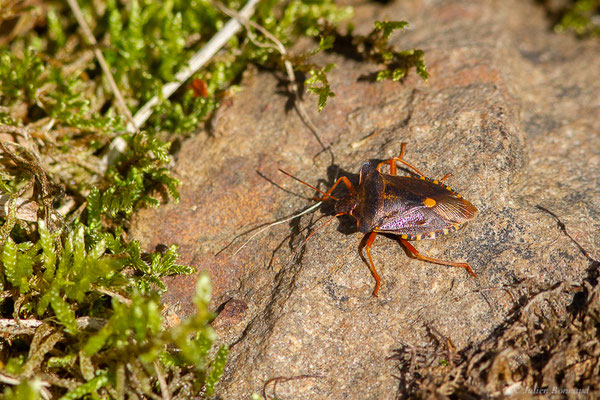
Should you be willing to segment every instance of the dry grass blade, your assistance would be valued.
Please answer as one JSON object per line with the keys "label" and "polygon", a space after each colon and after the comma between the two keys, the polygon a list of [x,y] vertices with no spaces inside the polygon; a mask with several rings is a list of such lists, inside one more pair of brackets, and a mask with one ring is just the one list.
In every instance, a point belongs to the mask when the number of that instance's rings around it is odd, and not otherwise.
{"label": "dry grass blade", "polygon": [[94,53],[98,61],[103,72],[106,76],[116,98],[122,113],[126,116],[129,121],[133,121],[133,116],[128,108],[124,99],[115,81],[108,64],[97,46],[97,42],[91,30],[87,24],[80,8],[76,0],[67,0],[79,25],[81,28],[86,39],[93,48]]}
{"label": "dry grass blade", "polygon": [[[226,44],[228,40],[240,30],[241,26],[239,22],[233,17],[222,29],[207,42],[205,46],[192,56],[187,65],[182,68],[175,76],[176,80],[168,83],[164,85],[161,91],[161,96],[156,95],[140,108],[130,120],[126,128],[128,132],[132,133],[138,131],[151,115],[154,107],[159,103],[160,99],[167,99],[188,79],[205,64]],[[106,154],[102,160],[102,166],[104,171],[116,160],[118,156],[124,152],[127,146],[125,139],[118,137],[112,141]],[[259,0],[249,0],[239,13],[247,18],[253,14],[255,7]]]}
{"label": "dry grass blade", "polygon": [[[192,57],[187,65],[182,68],[175,76],[176,80],[165,84],[162,89],[162,98],[167,99],[189,78],[212,58],[216,52],[227,43],[227,41],[241,29],[241,23],[233,17],[222,29],[207,42],[205,46]],[[133,118],[133,123],[128,124],[127,131],[132,132],[142,126],[152,113],[152,108],[158,104],[161,97],[157,95],[150,100],[141,108],[138,111]],[[239,13],[246,18],[253,14],[256,5],[259,0],[249,0]]]}

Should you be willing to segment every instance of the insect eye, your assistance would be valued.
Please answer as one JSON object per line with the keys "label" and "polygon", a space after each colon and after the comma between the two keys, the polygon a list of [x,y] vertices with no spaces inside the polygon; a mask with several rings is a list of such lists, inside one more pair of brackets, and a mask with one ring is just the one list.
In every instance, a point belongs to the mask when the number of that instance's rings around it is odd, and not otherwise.
{"label": "insect eye", "polygon": [[348,214],[352,215],[352,211],[356,206],[356,200],[353,196],[348,198],[344,198],[337,201],[335,205],[335,210],[337,214]]}

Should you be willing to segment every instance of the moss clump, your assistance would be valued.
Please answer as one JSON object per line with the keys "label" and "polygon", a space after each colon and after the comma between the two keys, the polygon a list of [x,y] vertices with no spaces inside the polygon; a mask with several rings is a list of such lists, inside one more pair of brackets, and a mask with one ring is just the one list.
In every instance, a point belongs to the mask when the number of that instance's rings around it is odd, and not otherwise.
{"label": "moss clump", "polygon": [[569,7],[565,9],[559,22],[555,27],[556,32],[572,31],[581,36],[600,36],[600,0],[577,0]]}
{"label": "moss clump", "polygon": [[[7,1],[0,8],[0,170],[0,345],[1,391],[9,398],[150,397],[210,397],[224,369],[228,348],[212,349],[215,337],[209,324],[213,317],[208,310],[210,283],[205,275],[200,277],[195,298],[197,314],[177,324],[168,324],[160,304],[164,275],[193,273],[195,268],[177,263],[177,248],[173,244],[164,251],[144,255],[138,241],[126,237],[130,217],[137,209],[179,199],[178,180],[169,174],[173,136],[194,134],[232,90],[250,64],[280,71],[289,62],[294,70],[307,74],[306,87],[318,96],[319,111],[334,94],[326,77],[333,64],[323,66],[311,61],[316,53],[335,50],[336,35],[327,34],[353,13],[350,7],[338,7],[332,0],[279,2],[274,0],[260,1],[251,21],[218,54],[168,99],[161,98],[141,132],[126,133],[127,116],[154,97],[225,24],[228,10],[240,10],[241,2],[231,0],[218,7],[213,2],[172,0],[158,3],[148,0],[124,2],[83,0],[76,2],[98,45],[89,44],[68,2],[48,1],[41,7],[29,7],[26,2]],[[379,56],[370,58],[391,68],[391,78],[398,79],[414,66],[423,77],[422,54],[397,52],[386,44],[392,30],[404,27],[393,23],[381,23],[363,43],[371,43]],[[292,56],[285,50],[304,36],[320,42],[315,50]],[[95,52],[100,50],[128,110],[122,109],[107,75],[102,71]]]}

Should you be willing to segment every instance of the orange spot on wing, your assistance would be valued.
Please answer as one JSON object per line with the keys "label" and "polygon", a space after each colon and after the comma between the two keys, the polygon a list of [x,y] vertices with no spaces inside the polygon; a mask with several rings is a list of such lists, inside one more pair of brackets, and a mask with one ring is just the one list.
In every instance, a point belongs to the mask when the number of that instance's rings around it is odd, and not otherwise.
{"label": "orange spot on wing", "polygon": [[428,208],[430,208],[434,207],[437,203],[434,199],[430,198],[425,198],[423,202],[423,204]]}

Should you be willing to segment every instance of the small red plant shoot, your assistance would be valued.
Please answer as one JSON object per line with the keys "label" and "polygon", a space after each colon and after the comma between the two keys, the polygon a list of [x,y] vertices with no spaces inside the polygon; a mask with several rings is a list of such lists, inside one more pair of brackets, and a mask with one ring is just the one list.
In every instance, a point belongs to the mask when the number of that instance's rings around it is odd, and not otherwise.
{"label": "small red plant shoot", "polygon": [[[356,219],[358,231],[366,233],[358,248],[359,254],[364,262],[368,265],[376,282],[373,296],[377,296],[380,285],[380,279],[372,260],[370,249],[378,233],[397,235],[403,246],[417,259],[437,264],[465,268],[474,278],[476,275],[467,263],[444,261],[422,255],[407,241],[411,240],[432,239],[454,232],[477,214],[477,208],[451,188],[442,183],[452,174],[448,174],[439,180],[426,177],[422,172],[403,160],[406,143],[402,143],[400,156],[392,158],[376,165],[371,162],[365,162],[360,169],[359,185],[355,188],[347,177],[340,177],[326,193],[280,169],[280,171],[319,192],[324,195],[319,200],[335,199],[335,215],[321,227],[340,215],[350,215]],[[348,196],[339,199],[330,195],[340,182],[344,183],[349,192]],[[397,161],[415,172],[415,176],[397,176]],[[386,163],[390,163],[390,174],[382,173],[382,168]],[[363,253],[362,249],[366,250],[368,262]]]}

